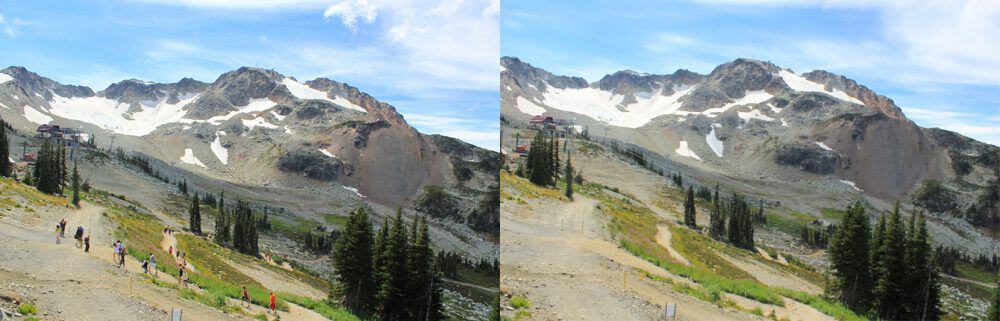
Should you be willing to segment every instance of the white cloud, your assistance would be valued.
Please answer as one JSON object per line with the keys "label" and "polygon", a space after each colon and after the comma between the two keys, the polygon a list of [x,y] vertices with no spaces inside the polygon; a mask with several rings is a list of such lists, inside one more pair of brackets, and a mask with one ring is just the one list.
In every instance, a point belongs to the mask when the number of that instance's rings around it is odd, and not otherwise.
{"label": "white cloud", "polygon": [[425,114],[409,113],[404,116],[408,123],[421,129],[421,131],[439,134],[460,139],[480,147],[490,149],[495,151],[499,150],[499,122],[495,120],[491,121],[487,120]]}
{"label": "white cloud", "polygon": [[324,11],[323,16],[327,18],[335,17],[339,17],[344,25],[353,31],[357,32],[357,22],[359,19],[369,24],[374,22],[377,16],[376,5],[368,0],[343,0],[331,6]]}
{"label": "white cloud", "polygon": [[7,21],[1,13],[0,15],[0,29],[2,29],[3,33],[12,38],[17,37],[20,33],[15,27],[25,23],[16,17],[13,21]]}
{"label": "white cloud", "polygon": [[330,0],[136,0],[136,2],[156,3],[157,4],[188,7],[210,9],[236,9],[240,10],[255,9],[287,9],[310,8],[316,8],[325,6],[329,4]]}

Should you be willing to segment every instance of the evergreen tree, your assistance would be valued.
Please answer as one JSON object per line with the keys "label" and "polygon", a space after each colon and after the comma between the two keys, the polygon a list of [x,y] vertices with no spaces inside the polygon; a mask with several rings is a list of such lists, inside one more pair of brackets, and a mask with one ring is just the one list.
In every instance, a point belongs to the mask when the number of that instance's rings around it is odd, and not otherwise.
{"label": "evergreen tree", "polygon": [[874,229],[872,235],[869,248],[869,259],[871,279],[874,283],[881,278],[884,268],[882,265],[884,256],[882,251],[883,251],[882,245],[885,241],[885,232],[887,224],[886,215],[880,215],[878,223]]}
{"label": "evergreen tree", "polygon": [[[384,282],[386,278],[386,273],[385,269],[386,265],[386,241],[388,238],[389,229],[390,225],[388,221],[383,221],[374,242],[373,259],[374,283],[375,281],[376,286],[381,286]],[[397,212],[401,212],[401,208],[397,208]]]}
{"label": "evergreen tree", "polygon": [[220,205],[224,202],[221,196],[216,203],[217,213],[215,221],[215,229],[214,242],[219,245],[224,246],[227,244],[230,239],[229,227],[229,223],[226,216],[224,206]]}
{"label": "evergreen tree", "polygon": [[79,208],[80,206],[80,198],[79,194],[80,186],[80,178],[77,164],[74,164],[72,175],[72,204]]}
{"label": "evergreen tree", "polygon": [[555,184],[555,177],[558,172],[558,160],[555,159],[553,143],[554,139],[546,139],[544,134],[539,132],[536,136],[531,145],[526,162],[526,169],[529,180],[536,185],[545,186],[551,186]]}
{"label": "evergreen tree", "polygon": [[409,275],[407,269],[407,234],[401,213],[398,212],[385,243],[385,278],[380,286],[379,299],[381,306],[381,321],[392,321],[407,320],[408,310],[400,308],[405,306],[407,299],[407,287],[409,280]]}
{"label": "evergreen tree", "polygon": [[929,242],[925,219],[922,213],[914,212],[911,217],[905,257],[906,261],[905,267],[909,269],[908,278],[905,284],[908,288],[903,290],[908,301],[905,305],[908,309],[906,318],[917,320],[936,320],[940,314],[938,306],[938,298],[937,271],[934,265],[934,260],[927,260],[933,255]]}
{"label": "evergreen tree", "polygon": [[233,213],[234,218],[232,235],[233,239],[233,247],[239,252],[254,256],[259,256],[257,227],[257,223],[254,218],[251,210],[246,202],[237,199],[237,206]]}
{"label": "evergreen tree", "polygon": [[54,148],[47,139],[39,150],[34,169],[34,181],[37,190],[47,194],[55,194],[59,193],[60,180],[59,175],[59,159]]}
{"label": "evergreen tree", "polygon": [[411,235],[411,239],[408,260],[407,258],[409,276],[408,297],[410,300],[407,305],[411,312],[410,319],[415,320],[424,320],[426,317],[429,300],[431,293],[433,266],[433,252],[430,246],[431,244],[427,223],[425,218],[421,217],[418,225],[415,219]]}
{"label": "evergreen tree", "polygon": [[201,234],[201,219],[200,200],[196,192],[192,198],[192,203],[191,207],[189,211],[189,219],[190,229],[194,234],[199,235]]}
{"label": "evergreen tree", "polygon": [[488,318],[487,320],[490,321],[499,321],[501,320],[500,297],[498,293],[494,298],[493,302],[491,305],[491,313]]}
{"label": "evergreen tree", "polygon": [[58,150],[59,162],[59,190],[61,191],[66,186],[69,181],[69,173],[67,169],[66,153],[66,149],[63,143],[60,142]]}
{"label": "evergreen tree", "polygon": [[723,216],[722,210],[719,198],[719,187],[717,183],[715,189],[712,199],[712,207],[710,215],[710,236],[717,240],[722,240],[725,233],[725,219]]}
{"label": "evergreen tree", "polygon": [[0,117],[0,177],[12,177],[13,171],[12,165],[10,161],[9,142],[6,133],[6,124],[4,120]]}
{"label": "evergreen tree", "polygon": [[871,295],[871,285],[870,264],[869,260],[870,230],[868,219],[863,206],[860,202],[856,202],[847,208],[846,213],[839,227],[833,236],[829,251],[830,259],[834,272],[836,288],[835,292],[839,295],[840,300],[855,311],[863,312],[867,310]]}
{"label": "evergreen tree", "polygon": [[573,199],[573,167],[572,167],[570,154],[567,153],[567,159],[565,169],[564,178],[566,186],[565,192],[565,196],[570,199]]}
{"label": "evergreen tree", "polygon": [[435,321],[446,320],[446,316],[444,315],[442,293],[443,286],[442,285],[442,275],[438,264],[434,262],[432,273],[430,293],[427,306],[426,307],[426,320]]}
{"label": "evergreen tree", "polygon": [[697,229],[696,218],[696,213],[694,195],[693,186],[689,186],[687,191],[685,200],[684,205],[684,224],[693,229]]}
{"label": "evergreen tree", "polygon": [[351,213],[341,236],[337,240],[333,254],[334,258],[333,262],[335,274],[336,288],[330,293],[336,293],[343,297],[344,305],[355,314],[362,315],[367,315],[373,311],[376,292],[376,285],[373,278],[372,254],[372,227],[367,208],[360,206]]}
{"label": "evergreen tree", "polygon": [[734,195],[729,205],[726,209],[728,220],[728,238],[730,243],[737,247],[748,249],[753,249],[754,245],[754,229],[748,204],[742,195]]}
{"label": "evergreen tree", "polygon": [[906,288],[907,275],[908,271],[905,266],[906,240],[906,225],[902,222],[898,202],[888,220],[881,251],[882,261],[880,265],[880,277],[876,282],[875,290],[877,305],[876,313],[881,319],[892,320],[902,319],[905,313],[904,306],[905,300],[903,299]]}
{"label": "evergreen tree", "polygon": [[987,319],[989,321],[1000,321],[1000,272],[995,277],[994,287],[993,292],[993,296],[991,300],[990,305],[988,312]]}

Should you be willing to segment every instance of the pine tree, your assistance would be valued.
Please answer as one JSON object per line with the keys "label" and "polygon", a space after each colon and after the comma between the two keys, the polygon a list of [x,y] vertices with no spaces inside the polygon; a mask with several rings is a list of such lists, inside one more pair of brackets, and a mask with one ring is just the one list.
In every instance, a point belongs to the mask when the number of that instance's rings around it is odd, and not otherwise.
{"label": "pine tree", "polygon": [[194,234],[199,235],[201,234],[201,219],[200,200],[196,192],[192,198],[192,203],[191,207],[189,211],[189,219],[190,229]]}
{"label": "pine tree", "polygon": [[0,177],[12,177],[13,171],[12,165],[10,161],[9,142],[6,132],[6,124],[4,120],[0,117]]}
{"label": "pine tree", "polygon": [[710,215],[710,236],[717,240],[722,240],[726,231],[725,224],[725,219],[723,216],[721,205],[719,198],[719,187],[717,183],[712,200],[712,207]]}
{"label": "pine tree", "polygon": [[934,265],[934,260],[927,260],[933,255],[929,242],[925,219],[922,213],[914,212],[911,216],[909,234],[905,256],[906,260],[905,267],[909,269],[906,283],[907,289],[903,290],[908,301],[905,305],[908,309],[905,318],[917,320],[936,320],[940,313],[938,306],[938,298],[937,271]]}
{"label": "pine tree", "polygon": [[742,195],[734,195],[729,205],[726,209],[728,220],[728,234],[729,242],[735,246],[746,249],[754,249],[754,229],[748,204]]}
{"label": "pine tree", "polygon": [[79,194],[80,184],[80,178],[77,164],[74,164],[72,175],[72,204],[79,208],[80,206],[80,198]]}
{"label": "pine tree", "polygon": [[410,300],[407,305],[411,312],[409,318],[413,320],[423,320],[426,318],[427,308],[431,292],[433,254],[427,223],[425,218],[421,217],[418,224],[415,219],[412,232],[408,260],[407,259],[409,276],[408,297]]}
{"label": "pine tree", "polygon": [[215,229],[214,242],[219,245],[224,246],[227,244],[230,238],[229,234],[229,224],[225,212],[225,208],[221,205],[225,201],[220,197],[216,203],[217,213],[215,221]]}
{"label": "pine tree", "polygon": [[61,191],[66,185],[69,181],[69,173],[67,169],[66,153],[66,149],[63,143],[59,143],[59,150],[58,154],[59,158],[59,174],[60,172],[59,181],[59,190]]}
{"label": "pine tree", "polygon": [[567,153],[567,159],[565,169],[564,178],[566,186],[565,192],[565,196],[570,199],[573,199],[573,167],[572,167],[570,154]]}
{"label": "pine tree", "polygon": [[546,186],[549,185],[551,170],[550,146],[548,142],[540,131],[535,137],[531,143],[526,162],[526,168],[529,180],[536,185]]}
{"label": "pine tree", "polygon": [[867,216],[863,206],[860,202],[856,202],[847,208],[845,215],[832,239],[829,250],[830,260],[833,267],[837,288],[835,292],[839,295],[840,300],[855,311],[863,312],[867,310],[871,295],[871,278],[869,257],[870,235],[870,229]]}
{"label": "pine tree", "polygon": [[880,215],[878,223],[874,229],[872,235],[869,248],[869,256],[871,280],[875,282],[881,278],[884,267],[882,266],[884,254],[882,256],[883,250],[882,246],[885,241],[885,233],[887,225],[886,215]]}
{"label": "pine tree", "polygon": [[499,321],[501,320],[500,297],[498,293],[494,298],[494,299],[491,305],[491,312],[487,320],[490,321]]}
{"label": "pine tree", "polygon": [[47,194],[55,194],[59,193],[59,159],[51,143],[47,139],[39,150],[34,169],[34,181],[37,190]]}
{"label": "pine tree", "polygon": [[334,258],[333,262],[335,274],[335,289],[330,293],[336,293],[343,297],[344,305],[355,314],[362,315],[369,315],[375,306],[376,285],[373,278],[372,227],[367,208],[360,206],[351,213],[341,236],[337,240],[333,254]]}
{"label": "pine tree", "polygon": [[444,315],[442,293],[443,286],[442,285],[442,275],[439,264],[435,262],[436,263],[432,263],[433,268],[432,273],[433,276],[430,281],[431,286],[426,315],[426,320],[435,321],[446,320],[446,316]]}
{"label": "pine tree", "polygon": [[[383,221],[374,242],[373,259],[374,280],[377,287],[383,284],[386,278],[386,253],[385,251],[390,225],[388,221]],[[397,208],[397,212],[401,212],[401,208]]]}
{"label": "pine tree", "polygon": [[991,321],[1000,321],[1000,272],[995,277],[994,287],[993,292],[993,296],[991,300],[986,320]]}
{"label": "pine tree", "polygon": [[406,290],[409,279],[407,271],[407,232],[401,215],[398,211],[387,239],[385,247],[385,278],[380,287],[379,299],[381,307],[381,321],[391,321],[406,320],[408,310],[399,308],[405,306],[407,294]]}
{"label": "pine tree", "polygon": [[684,204],[684,224],[693,229],[697,229],[696,218],[696,213],[694,195],[693,186],[689,186],[686,196]]}
{"label": "pine tree", "polygon": [[905,267],[906,238],[906,226],[902,220],[897,203],[888,220],[882,247],[882,262],[880,266],[880,277],[876,282],[876,286],[877,314],[881,319],[892,320],[901,319],[905,313],[903,304],[906,303],[903,299],[908,271]]}

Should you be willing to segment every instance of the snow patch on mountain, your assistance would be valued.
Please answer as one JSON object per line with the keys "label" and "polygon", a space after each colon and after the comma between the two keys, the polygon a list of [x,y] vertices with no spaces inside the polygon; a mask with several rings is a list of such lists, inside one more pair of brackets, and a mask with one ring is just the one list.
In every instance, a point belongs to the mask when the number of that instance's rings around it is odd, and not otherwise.
{"label": "snow patch on mountain", "polygon": [[547,110],[535,104],[529,100],[519,95],[516,100],[515,106],[522,112],[532,116],[544,114]]}
{"label": "snow patch on mountain", "polygon": [[182,108],[197,99],[198,94],[185,94],[178,97],[179,101],[173,104],[169,103],[164,99],[148,104],[140,104],[143,108],[139,111],[131,114],[129,118],[125,117],[129,108],[128,104],[121,104],[116,101],[97,96],[89,97],[63,97],[55,94],[49,102],[51,107],[50,112],[54,115],[65,118],[89,123],[119,134],[134,136],[143,136],[152,132],[161,125],[177,122],[182,122],[186,111]]}
{"label": "snow patch on mountain", "polygon": [[337,156],[331,153],[325,149],[321,149],[323,148],[317,150],[319,151],[326,156],[333,158],[337,158]]}
{"label": "snow patch on mountain", "polygon": [[854,182],[847,180],[841,180],[839,181],[849,186],[855,190],[860,192],[864,191],[862,189],[858,188]]}
{"label": "snow patch on mountain", "polygon": [[213,153],[219,160],[219,161],[225,165],[228,165],[228,150],[224,147],[222,145],[221,141],[221,137],[225,135],[225,132],[219,131],[217,134],[215,139],[210,146],[210,148]]}
{"label": "snow patch on mountain", "polygon": [[[255,113],[267,110],[277,105],[276,103],[267,98],[263,98],[259,99],[252,99],[248,104],[228,113],[229,114],[209,118],[206,121],[214,125],[219,125],[237,115],[244,113]],[[200,120],[184,120],[188,122],[199,122]]]}
{"label": "snow patch on mountain", "polygon": [[10,109],[11,108],[2,103],[0,103],[0,107],[2,107],[6,109]]}
{"label": "snow patch on mountain", "polygon": [[751,119],[757,119],[768,122],[774,121],[775,119],[765,115],[757,109],[754,109],[748,112],[737,112],[739,117],[747,124]]}
{"label": "snow patch on mountain", "polygon": [[344,107],[362,112],[367,112],[365,109],[341,97],[334,95],[333,99],[329,98],[327,93],[314,89],[304,84],[298,82],[291,78],[284,78],[282,82],[292,95],[300,99],[307,99],[324,100]]}
{"label": "snow patch on mountain", "polygon": [[816,145],[825,150],[833,152],[837,152],[828,146],[823,142],[815,142]]}
{"label": "snow patch on mountain", "polygon": [[33,123],[41,125],[43,124],[47,124],[53,121],[53,118],[43,113],[37,109],[28,105],[24,105],[24,117],[29,121]]}
{"label": "snow patch on mountain", "polygon": [[247,120],[245,119],[241,120],[242,124],[248,128],[253,129],[257,127],[261,127],[269,129],[274,129],[278,128],[278,126],[270,123],[265,119],[261,117],[257,117]]}
{"label": "snow patch on mountain", "polygon": [[756,91],[746,91],[743,97],[737,99],[733,102],[724,105],[720,107],[706,109],[706,110],[701,113],[708,117],[713,118],[733,107],[743,105],[758,104],[767,101],[774,96],[763,90],[758,90]]}
{"label": "snow patch on mountain", "polygon": [[279,121],[283,121],[287,116],[280,115],[280,114],[274,111],[271,111],[271,114]]}
{"label": "snow patch on mountain", "polygon": [[770,103],[765,104],[770,108],[772,112],[776,114],[780,114],[783,109],[784,108],[779,108]]}
{"label": "snow patch on mountain", "polygon": [[716,155],[721,158],[723,157],[724,145],[722,141],[717,138],[716,133],[716,126],[713,126],[709,134],[706,135],[706,141]]}
{"label": "snow patch on mountain", "polygon": [[14,80],[14,78],[9,75],[5,73],[0,73],[0,84],[6,83],[6,82]]}
{"label": "snow patch on mountain", "polygon": [[838,99],[857,104],[864,105],[863,102],[838,89],[834,89],[829,91],[821,84],[813,82],[788,70],[780,70],[779,75],[785,82],[788,86],[794,90],[802,92],[815,92],[824,93]]}
{"label": "snow patch on mountain", "polygon": [[206,167],[198,158],[194,156],[193,151],[192,149],[188,148],[189,149],[185,149],[184,155],[181,156],[180,159],[183,163],[199,166],[203,168],[207,168]]}
{"label": "snow patch on mountain", "polygon": [[364,198],[365,198],[365,196],[361,194],[357,188],[356,187],[342,186],[344,189],[352,192],[358,196]]}
{"label": "snow patch on mountain", "polygon": [[610,125],[629,128],[639,128],[658,116],[672,114],[685,115],[689,113],[678,110],[682,104],[679,99],[689,93],[695,87],[691,86],[679,86],[674,88],[674,94],[668,96],[656,94],[637,94],[635,102],[619,108],[626,96],[590,87],[562,89],[547,85],[548,89],[543,96],[543,102],[546,106],[565,111],[586,115],[594,119],[605,122]]}
{"label": "snow patch on mountain", "polygon": [[687,141],[680,141],[678,147],[675,151],[675,153],[681,156],[693,158],[700,161],[702,159],[689,148]]}

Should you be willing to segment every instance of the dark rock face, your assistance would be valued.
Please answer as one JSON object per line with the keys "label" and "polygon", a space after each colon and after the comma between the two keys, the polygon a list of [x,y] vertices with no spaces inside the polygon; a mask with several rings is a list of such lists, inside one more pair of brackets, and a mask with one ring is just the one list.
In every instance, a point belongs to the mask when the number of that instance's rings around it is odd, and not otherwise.
{"label": "dark rock face", "polygon": [[338,159],[333,159],[313,150],[298,150],[291,151],[279,157],[277,166],[281,171],[299,173],[305,176],[314,179],[326,181],[330,181],[335,180],[344,164]]}
{"label": "dark rock face", "polygon": [[26,91],[24,94],[29,97],[36,93],[41,94],[46,100],[51,99],[53,93],[60,96],[67,97],[90,97],[95,95],[94,91],[88,87],[84,86],[62,85],[49,78],[43,77],[20,66],[14,66],[2,70],[2,72],[9,75]]}
{"label": "dark rock face", "polygon": [[259,99],[268,97],[275,89],[281,81],[283,77],[275,71],[249,67],[242,67],[236,70],[228,72],[220,76],[213,85],[212,90],[219,92],[226,100],[234,106],[244,106],[248,104],[251,99]]}
{"label": "dark rock face", "polygon": [[224,97],[219,94],[214,92],[210,92],[202,95],[192,103],[186,107],[187,111],[186,117],[193,119],[206,119],[213,116],[225,114],[234,109],[233,105]]}
{"label": "dark rock face", "polygon": [[355,147],[360,148],[368,147],[367,146],[368,139],[371,133],[379,129],[390,127],[391,125],[384,120],[380,119],[376,121],[368,123],[360,124],[355,127],[356,134],[355,136],[354,143]]}
{"label": "dark rock face", "polygon": [[140,80],[134,79],[124,80],[113,84],[97,94],[106,98],[114,100],[120,103],[130,104],[129,113],[136,112],[141,110],[141,103],[145,101],[159,101],[165,98],[167,103],[173,104],[179,102],[181,95],[204,92],[208,87],[208,84],[189,78],[183,78],[178,83],[166,84],[145,82]]}
{"label": "dark rock face", "polygon": [[585,88],[590,86],[585,79],[578,77],[557,76],[545,70],[535,67],[516,58],[510,57],[502,57],[501,64],[506,70],[502,72],[508,74],[514,78],[522,88],[528,87],[530,85],[537,89],[538,92],[545,92],[548,85],[558,88]]}
{"label": "dark rock face", "polygon": [[395,109],[392,105],[382,102],[352,86],[325,78],[319,78],[305,82],[305,84],[314,89],[327,93],[329,97],[341,97],[363,108],[374,118],[382,118],[387,120],[396,124],[406,124],[402,117]]}
{"label": "dark rock face", "polygon": [[775,151],[774,161],[778,164],[788,166],[794,166],[806,172],[817,174],[832,174],[835,170],[838,157],[836,153],[818,148],[800,146],[796,145],[786,145],[779,148]]}
{"label": "dark rock face", "polygon": [[700,112],[710,108],[720,107],[745,96],[747,91],[755,91],[764,90],[774,94],[789,88],[777,74],[780,68],[770,63],[742,58],[716,67],[707,77],[704,83],[687,95],[684,99],[683,110]]}
{"label": "dark rock face", "polygon": [[826,89],[838,89],[863,102],[867,106],[894,119],[905,120],[906,118],[900,108],[896,106],[892,100],[885,96],[877,94],[868,88],[846,77],[821,70],[816,70],[802,75],[807,79],[817,83],[824,84]]}

